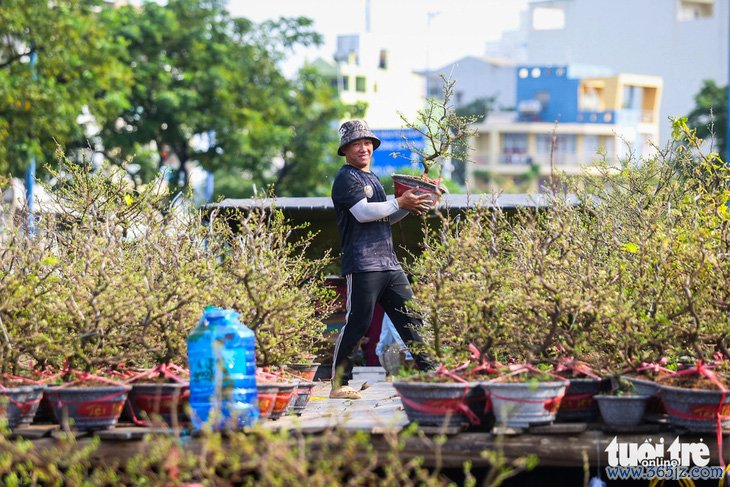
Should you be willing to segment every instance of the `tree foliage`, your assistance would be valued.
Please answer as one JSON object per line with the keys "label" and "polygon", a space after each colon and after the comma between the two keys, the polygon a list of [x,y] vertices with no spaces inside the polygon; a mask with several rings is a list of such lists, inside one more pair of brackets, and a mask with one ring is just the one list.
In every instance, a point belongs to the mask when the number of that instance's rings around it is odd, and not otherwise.
{"label": "tree foliage", "polygon": [[294,46],[321,43],[308,18],[283,18],[258,24],[244,18],[231,18],[223,0],[172,0],[168,2],[145,2],[140,6],[111,7],[100,0],[71,0],[59,3],[34,0],[8,0],[0,11],[0,172],[20,175],[32,156],[53,166],[56,143],[60,144],[72,159],[81,159],[73,150],[89,148],[113,164],[130,169],[138,183],[154,180],[166,159],[173,170],[165,172],[173,186],[186,187],[192,160],[215,175],[219,194],[244,197],[273,186],[279,195],[325,195],[336,168],[336,133],[332,125],[347,113],[362,114],[362,107],[345,107],[323,77],[311,69],[304,69],[293,79],[286,78],[280,64]]}
{"label": "tree foliage", "polygon": [[0,173],[21,174],[32,156],[42,160],[53,160],[56,143],[69,147],[82,144],[85,134],[85,124],[78,120],[85,110],[99,122],[104,122],[126,107],[130,70],[121,60],[126,43],[106,30],[103,23],[99,21],[97,12],[102,4],[101,0],[69,0],[61,2],[50,2],[43,0],[6,0],[0,9]]}
{"label": "tree foliage", "polygon": [[425,335],[428,352],[453,366],[469,358],[468,344],[475,344],[485,359],[557,364],[569,358],[578,358],[602,369],[617,372],[628,366],[688,356],[705,361],[730,357],[730,323],[726,312],[730,307],[730,293],[724,284],[730,276],[728,253],[730,248],[730,170],[716,153],[702,154],[703,143],[681,118],[673,123],[675,141],[652,157],[640,160],[600,161],[578,178],[561,178],[566,184],[565,192],[555,186],[540,199],[536,208],[520,208],[509,216],[485,203],[461,216],[443,215],[441,227],[427,233],[424,252],[413,261],[415,307],[426,319]]}
{"label": "tree foliage", "polygon": [[[163,5],[153,2],[145,3],[141,10],[126,6],[107,13],[110,28],[127,42],[126,62],[134,68],[134,80],[129,107],[119,114],[122,121],[110,120],[103,126],[101,136],[107,157],[119,165],[134,158],[143,168],[144,179],[149,179],[168,154],[174,154],[180,161],[179,177],[172,178],[183,187],[187,182],[187,162],[194,160],[216,175],[221,190],[230,196],[252,195],[254,185],[261,190],[274,183],[276,192],[283,194],[322,194],[329,153],[334,142],[330,123],[342,115],[343,108],[322,78],[306,69],[292,82],[283,75],[279,63],[294,45],[318,44],[322,38],[311,29],[312,22],[305,18],[285,18],[256,25],[247,19],[229,17],[223,1],[172,0]],[[159,153],[144,153],[141,149],[151,144]]]}
{"label": "tree foliage", "polygon": [[696,137],[710,141],[714,144],[713,150],[727,159],[727,145],[728,101],[727,86],[719,86],[712,80],[705,80],[700,90],[695,96],[695,108],[687,115],[687,125],[691,128],[696,130]]}

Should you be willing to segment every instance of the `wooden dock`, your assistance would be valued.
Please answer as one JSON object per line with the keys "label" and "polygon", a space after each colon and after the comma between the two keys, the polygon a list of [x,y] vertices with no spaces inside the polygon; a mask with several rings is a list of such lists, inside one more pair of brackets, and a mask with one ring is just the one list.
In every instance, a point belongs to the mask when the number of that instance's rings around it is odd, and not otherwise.
{"label": "wooden dock", "polygon": [[[709,448],[711,455],[710,465],[719,465],[715,433],[700,435],[673,428],[658,417],[653,421],[631,430],[619,431],[605,430],[601,424],[575,423],[561,423],[522,430],[496,428],[491,431],[447,430],[439,428],[425,428],[422,435],[413,435],[407,439],[403,453],[404,457],[423,457],[426,466],[438,464],[447,467],[457,467],[469,460],[476,466],[488,466],[481,451],[501,449],[508,460],[531,454],[537,455],[541,466],[581,468],[587,463],[594,467],[598,465],[605,466],[607,461],[606,447],[615,436],[622,442],[643,443],[647,441],[657,443],[663,440],[668,447],[677,436],[683,442],[704,442]],[[410,424],[397,393],[389,382],[381,381],[369,385],[360,400],[336,400],[328,398],[329,382],[318,383],[306,408],[300,416],[290,415],[260,423],[266,428],[296,430],[309,435],[317,435],[333,427],[371,433],[373,446],[384,451],[389,448],[385,435],[399,432]],[[95,433],[102,440],[97,454],[102,458],[108,455],[123,457],[131,456],[139,450],[140,440],[147,434],[174,434],[173,430],[162,428],[147,428],[121,424],[114,429]],[[34,425],[14,432],[18,436],[34,440],[39,446],[51,444],[64,434],[57,425]],[[726,461],[730,460],[730,431],[724,431],[723,454]],[[432,440],[433,435],[445,435],[445,441],[436,453]],[[82,433],[77,435],[80,444],[90,438],[89,434]],[[351,385],[358,388],[362,382],[352,381]],[[196,438],[192,437],[190,443],[194,445]]]}

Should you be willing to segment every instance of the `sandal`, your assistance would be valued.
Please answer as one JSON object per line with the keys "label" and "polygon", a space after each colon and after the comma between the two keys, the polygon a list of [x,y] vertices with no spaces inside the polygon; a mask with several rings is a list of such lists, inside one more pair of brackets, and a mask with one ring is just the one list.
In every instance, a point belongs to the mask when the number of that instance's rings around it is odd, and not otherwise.
{"label": "sandal", "polygon": [[361,394],[350,386],[342,386],[336,389],[332,389],[330,393],[329,398],[334,399],[349,399],[354,400],[363,398]]}

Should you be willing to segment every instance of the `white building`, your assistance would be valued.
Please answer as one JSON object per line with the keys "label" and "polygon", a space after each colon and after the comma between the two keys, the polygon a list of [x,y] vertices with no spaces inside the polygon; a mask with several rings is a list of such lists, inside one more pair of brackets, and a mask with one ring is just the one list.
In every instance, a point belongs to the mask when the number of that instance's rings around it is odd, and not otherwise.
{"label": "white building", "polygon": [[427,76],[428,84],[427,88],[429,96],[438,97],[442,95],[442,84],[441,76],[455,81],[453,102],[456,107],[461,107],[481,98],[495,98],[493,109],[498,110],[515,109],[515,88],[516,62],[505,58],[468,56],[430,71]]}
{"label": "white building", "polygon": [[354,34],[338,36],[337,49],[333,61],[318,59],[313,64],[322,74],[330,78],[333,85],[337,87],[341,100],[346,103],[365,102],[368,106],[365,118],[373,129],[398,129],[403,125],[399,112],[411,121],[424,105],[425,79],[410,68],[410,63],[404,58],[405,54],[390,46],[398,46],[396,40],[369,33]]}
{"label": "white building", "polygon": [[725,0],[535,0],[530,4],[527,18],[527,47],[528,63],[537,65],[556,64],[596,64],[608,66],[617,72],[651,73],[664,79],[660,118],[660,131],[662,142],[667,141],[671,133],[668,116],[686,116],[695,105],[694,98],[705,79],[713,79],[721,86],[728,83],[728,46],[729,2]]}

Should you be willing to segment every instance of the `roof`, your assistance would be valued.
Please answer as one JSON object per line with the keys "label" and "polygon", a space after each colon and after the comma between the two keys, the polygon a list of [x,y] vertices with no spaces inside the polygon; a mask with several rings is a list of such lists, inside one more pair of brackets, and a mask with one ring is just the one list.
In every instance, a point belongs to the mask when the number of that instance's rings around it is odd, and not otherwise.
{"label": "roof", "polygon": [[[441,207],[459,210],[480,206],[487,207],[513,208],[528,207],[544,207],[548,205],[546,196],[541,194],[447,194],[442,198]],[[218,203],[210,205],[207,208],[234,209],[246,209],[275,207],[285,211],[321,211],[326,212],[334,210],[334,206],[330,197],[281,197],[277,198],[225,199]]]}

